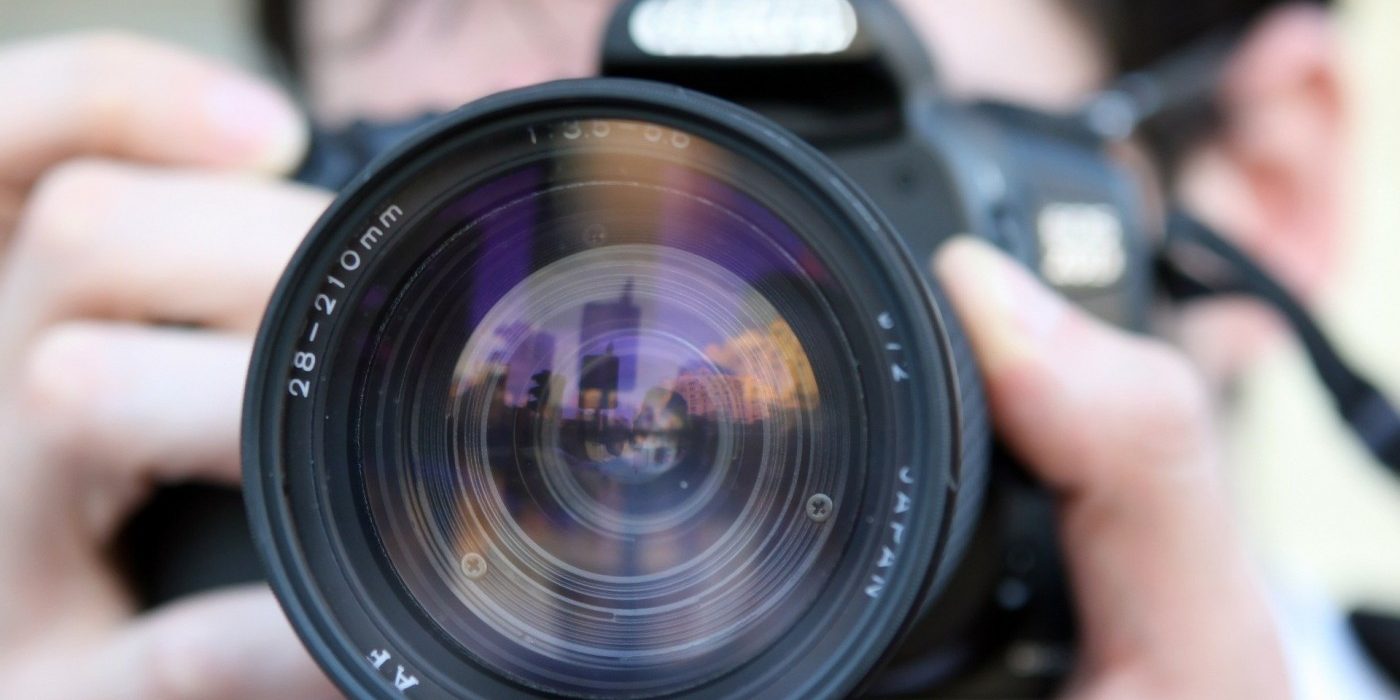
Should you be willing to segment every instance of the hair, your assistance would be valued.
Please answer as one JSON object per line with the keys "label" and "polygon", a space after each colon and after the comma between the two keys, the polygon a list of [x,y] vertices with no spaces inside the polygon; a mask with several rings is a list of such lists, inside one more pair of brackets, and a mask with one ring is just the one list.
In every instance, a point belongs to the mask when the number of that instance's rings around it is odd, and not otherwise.
{"label": "hair", "polygon": [[1238,31],[1270,9],[1299,1],[1314,4],[1327,4],[1327,0],[1065,0],[1071,8],[1103,38],[1113,67],[1120,73],[1142,69],[1196,42],[1219,32]]}

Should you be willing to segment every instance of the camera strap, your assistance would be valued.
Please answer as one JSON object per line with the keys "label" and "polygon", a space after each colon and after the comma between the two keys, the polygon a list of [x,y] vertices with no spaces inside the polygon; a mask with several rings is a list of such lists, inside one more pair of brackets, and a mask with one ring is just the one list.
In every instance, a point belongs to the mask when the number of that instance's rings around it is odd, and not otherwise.
{"label": "camera strap", "polygon": [[1246,254],[1204,223],[1178,209],[1169,216],[1165,242],[1157,260],[1157,270],[1162,287],[1176,301],[1190,301],[1205,297],[1248,296],[1267,304],[1279,313],[1303,344],[1312,365],[1332,399],[1342,419],[1378,460],[1400,477],[1400,414],[1375,385],[1360,374],[1342,357],[1301,303],[1286,289]]}
{"label": "camera strap", "polygon": [[[1376,387],[1345,361],[1301,303],[1252,258],[1206,224],[1177,208],[1167,218],[1165,239],[1156,258],[1159,283],[1174,300],[1186,302],[1204,297],[1250,296],[1277,310],[1301,342],[1313,367],[1334,402],[1341,418],[1379,461],[1400,477],[1400,414]],[[1241,27],[1226,27],[1143,69],[1123,76],[1086,103],[1080,114],[1083,124],[1107,142],[1122,141],[1141,131],[1150,122],[1183,110],[1213,104],[1224,67],[1237,42]]]}

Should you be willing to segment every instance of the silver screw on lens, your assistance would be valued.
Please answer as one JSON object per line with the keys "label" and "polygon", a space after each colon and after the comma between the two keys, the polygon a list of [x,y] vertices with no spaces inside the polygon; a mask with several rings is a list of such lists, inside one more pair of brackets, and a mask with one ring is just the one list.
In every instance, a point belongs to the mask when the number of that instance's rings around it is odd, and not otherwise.
{"label": "silver screw on lens", "polygon": [[818,493],[810,497],[806,504],[806,511],[809,518],[815,522],[821,523],[827,521],[831,516],[834,509],[834,505],[832,499],[824,493]]}
{"label": "silver screw on lens", "polygon": [[471,552],[462,557],[461,563],[461,567],[464,574],[470,579],[476,580],[484,576],[487,570],[487,562],[483,556],[475,552]]}

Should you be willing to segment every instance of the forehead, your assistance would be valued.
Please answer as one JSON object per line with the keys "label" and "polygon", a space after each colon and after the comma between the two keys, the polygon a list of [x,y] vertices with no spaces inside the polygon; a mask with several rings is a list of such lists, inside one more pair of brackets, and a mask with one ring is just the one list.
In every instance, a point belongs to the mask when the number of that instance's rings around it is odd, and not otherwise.
{"label": "forehead", "polygon": [[1071,106],[1106,80],[1108,67],[1104,42],[1080,17],[1070,10],[1070,0],[897,0],[896,4],[911,20],[935,59],[946,88],[956,95],[1008,99],[1049,107]]}
{"label": "forehead", "polygon": [[[595,70],[598,43],[616,0],[302,0],[306,10],[301,17],[313,93],[327,93],[351,112],[358,103],[388,100],[401,104],[420,100],[449,105],[522,84],[561,77],[584,76]],[[1106,63],[1101,39],[1070,10],[1072,0],[893,0],[921,36],[936,62],[946,90],[957,96],[997,98],[1046,107],[1070,106],[1104,80]],[[376,84],[379,95],[358,95],[355,85]]]}

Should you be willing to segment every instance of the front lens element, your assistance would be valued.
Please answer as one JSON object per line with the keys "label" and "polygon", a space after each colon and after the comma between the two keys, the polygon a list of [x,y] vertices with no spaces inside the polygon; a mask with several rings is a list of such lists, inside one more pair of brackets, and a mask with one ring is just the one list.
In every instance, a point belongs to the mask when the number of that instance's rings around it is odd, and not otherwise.
{"label": "front lens element", "polygon": [[807,613],[830,579],[853,531],[863,483],[863,415],[854,362],[828,297],[826,270],[781,214],[782,202],[753,194],[776,190],[744,158],[690,133],[640,121],[601,119],[531,125],[531,148],[439,202],[433,214],[400,236],[428,242],[405,269],[384,270],[359,301],[360,314],[373,319],[355,395],[360,397],[353,438],[371,518],[388,563],[420,610],[468,655],[526,686],[558,693],[651,695],[677,692],[733,670],[769,647]]}

